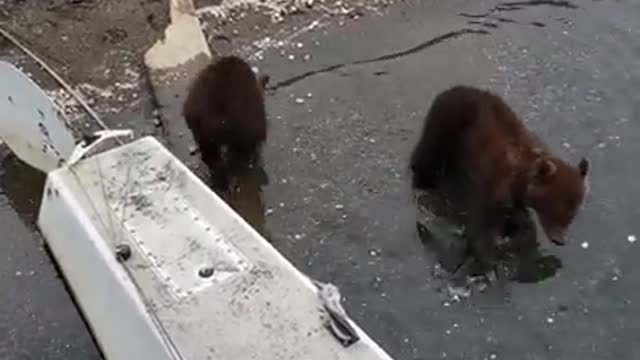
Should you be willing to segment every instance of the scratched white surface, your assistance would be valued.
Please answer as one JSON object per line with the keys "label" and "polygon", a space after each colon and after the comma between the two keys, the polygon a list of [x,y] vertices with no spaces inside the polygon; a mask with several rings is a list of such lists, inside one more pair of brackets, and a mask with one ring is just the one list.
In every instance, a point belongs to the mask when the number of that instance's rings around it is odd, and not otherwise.
{"label": "scratched white surface", "polygon": [[[346,349],[324,327],[325,316],[315,288],[307,277],[303,275],[155,139],[147,137],[81,161],[75,166],[54,171],[46,187],[40,224],[65,272],[69,272],[76,295],[85,310],[92,328],[101,330],[96,335],[102,345],[116,353],[124,346],[134,347],[136,354],[144,353],[142,346],[157,346],[157,334],[163,334],[181,359],[255,359],[268,360],[297,359],[391,359],[384,351],[356,326],[362,340]],[[131,277],[118,275],[122,271],[121,264],[113,265],[114,249],[117,244],[128,244],[132,250],[131,258],[124,263]],[[108,278],[95,284],[89,269],[78,275],[82,266],[68,266],[75,261],[88,268],[111,264],[114,277],[108,277],[109,271],[99,272]],[[131,331],[121,336],[120,329],[135,325],[145,342],[133,341]],[[137,317],[144,307],[158,320],[154,327],[146,326],[151,322]],[[197,272],[205,266],[213,267],[213,277],[201,278]],[[101,249],[102,257],[97,259],[95,249]],[[55,227],[62,222],[73,225]],[[131,284],[135,284],[136,292],[132,292]],[[78,253],[77,247],[87,249]]]}

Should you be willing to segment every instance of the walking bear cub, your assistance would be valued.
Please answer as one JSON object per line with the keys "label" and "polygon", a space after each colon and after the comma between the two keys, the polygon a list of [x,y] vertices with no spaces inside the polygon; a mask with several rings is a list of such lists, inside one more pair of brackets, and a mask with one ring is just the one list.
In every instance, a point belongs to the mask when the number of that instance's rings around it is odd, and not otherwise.
{"label": "walking bear cub", "polygon": [[589,163],[583,157],[577,165],[571,165],[550,153],[540,139],[528,130],[507,104],[498,96],[487,91],[465,86],[455,86],[438,95],[435,99],[426,118],[423,132],[411,156],[410,165],[413,174],[413,187],[417,189],[432,190],[436,188],[438,179],[454,174],[462,176],[469,183],[464,193],[467,199],[466,232],[471,249],[486,270],[492,265],[495,255],[496,237],[502,234],[507,217],[514,212],[529,208],[535,212],[548,239],[559,246],[565,244],[565,233],[582,205],[586,191],[586,179]]}
{"label": "walking bear cub", "polygon": [[[264,91],[269,79],[266,75],[257,77],[248,63],[236,56],[225,56],[210,64],[200,72],[191,87],[183,107],[183,115],[198,147],[203,161],[209,168],[221,170],[226,165],[233,162],[249,163],[259,159],[261,147],[267,137],[267,122],[264,101]],[[226,149],[226,162],[223,156],[223,148]]]}

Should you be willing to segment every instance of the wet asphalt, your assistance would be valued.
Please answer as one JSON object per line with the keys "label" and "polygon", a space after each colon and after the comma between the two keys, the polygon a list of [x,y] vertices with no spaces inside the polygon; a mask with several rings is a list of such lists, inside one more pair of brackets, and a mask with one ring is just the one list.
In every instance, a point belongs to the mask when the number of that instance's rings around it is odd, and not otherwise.
{"label": "wet asphalt", "polygon": [[35,225],[41,190],[44,184],[44,175],[22,163],[3,148],[0,154],[0,227],[2,234],[0,238],[0,253],[2,257],[0,264],[0,343],[0,359],[7,360],[50,359],[101,359],[99,354],[89,333],[53,263],[42,238]]}
{"label": "wet asphalt", "polygon": [[[640,64],[640,4],[627,1],[523,1],[511,3],[455,1],[409,1],[395,5],[385,17],[375,16],[301,35],[289,52],[266,51],[260,69],[271,73],[273,89],[267,104],[271,120],[270,137],[265,150],[265,169],[270,181],[263,189],[268,231],[275,246],[303,271],[320,280],[336,282],[343,290],[350,315],[396,359],[633,359],[638,330],[640,271],[634,260],[640,253],[634,240],[638,233],[640,189],[636,182],[635,155],[640,149],[640,131],[636,116],[639,110]],[[524,281],[504,281],[456,301],[438,269],[439,254],[424,245],[415,224],[420,219],[409,184],[407,161],[431,101],[438,92],[458,83],[487,87],[501,94],[552,149],[576,164],[582,155],[591,160],[590,191],[586,205],[570,232],[570,244],[560,249],[543,240],[538,251],[558,264],[551,273]],[[100,358],[61,281],[57,278],[33,224],[42,179],[3,153],[0,174],[0,223],[3,230],[0,269],[0,334],[0,359],[91,359]]]}
{"label": "wet asphalt", "polygon": [[[338,283],[346,295],[349,313],[397,359],[636,359],[637,334],[640,324],[638,244],[633,242],[638,231],[640,188],[637,184],[636,154],[640,151],[638,87],[640,83],[639,3],[606,1],[595,2],[529,1],[502,3],[491,1],[412,1],[396,5],[386,17],[375,17],[301,36],[289,52],[267,51],[260,69],[271,73],[276,89],[267,102],[272,121],[265,161],[271,184],[266,187],[266,202],[273,212],[267,219],[276,246],[299,267],[314,277]],[[416,230],[417,213],[409,185],[407,162],[432,98],[439,92],[458,83],[487,87],[501,94],[554,151],[573,163],[584,155],[591,161],[590,192],[584,209],[571,229],[569,245],[559,248],[542,239],[539,252],[557,266],[550,274],[496,284],[456,303],[436,270],[438,254],[425,247]],[[308,52],[313,55],[310,61],[300,61]]]}

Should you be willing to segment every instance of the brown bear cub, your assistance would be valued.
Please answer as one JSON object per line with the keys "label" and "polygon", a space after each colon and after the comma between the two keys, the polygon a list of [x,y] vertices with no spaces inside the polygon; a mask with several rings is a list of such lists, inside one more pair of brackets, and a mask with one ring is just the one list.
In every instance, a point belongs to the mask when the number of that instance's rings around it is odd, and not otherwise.
{"label": "brown bear cub", "polygon": [[258,78],[248,63],[236,56],[225,56],[210,64],[200,72],[191,87],[183,107],[183,115],[198,147],[203,161],[212,172],[220,171],[224,174],[211,174],[225,176],[231,163],[249,164],[258,160],[262,145],[267,137],[267,122],[264,101],[264,90],[270,77],[263,75]]}
{"label": "brown bear cub", "polygon": [[426,118],[421,137],[411,156],[410,167],[413,173],[413,188],[431,191],[436,188],[437,180],[453,174],[463,177],[468,185],[464,191],[466,199],[466,232],[471,250],[485,270],[489,270],[495,259],[496,238],[503,234],[508,217],[515,212],[529,208],[535,212],[541,226],[549,240],[558,245],[564,245],[564,236],[582,204],[586,193],[586,179],[589,163],[583,158],[574,166],[551,154],[539,138],[528,130],[507,104],[498,96],[487,91],[465,86],[456,86],[437,95]]}

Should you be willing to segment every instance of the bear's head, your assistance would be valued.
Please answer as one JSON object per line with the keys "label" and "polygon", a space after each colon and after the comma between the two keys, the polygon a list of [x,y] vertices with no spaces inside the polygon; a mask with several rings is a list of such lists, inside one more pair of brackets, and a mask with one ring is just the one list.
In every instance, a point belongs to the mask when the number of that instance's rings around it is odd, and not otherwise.
{"label": "bear's head", "polygon": [[558,245],[564,245],[566,232],[580,209],[583,203],[587,189],[586,177],[589,169],[589,162],[584,158],[575,166],[553,157],[541,156],[532,163],[528,171],[526,191],[526,200],[527,206],[534,210],[548,239]]}

